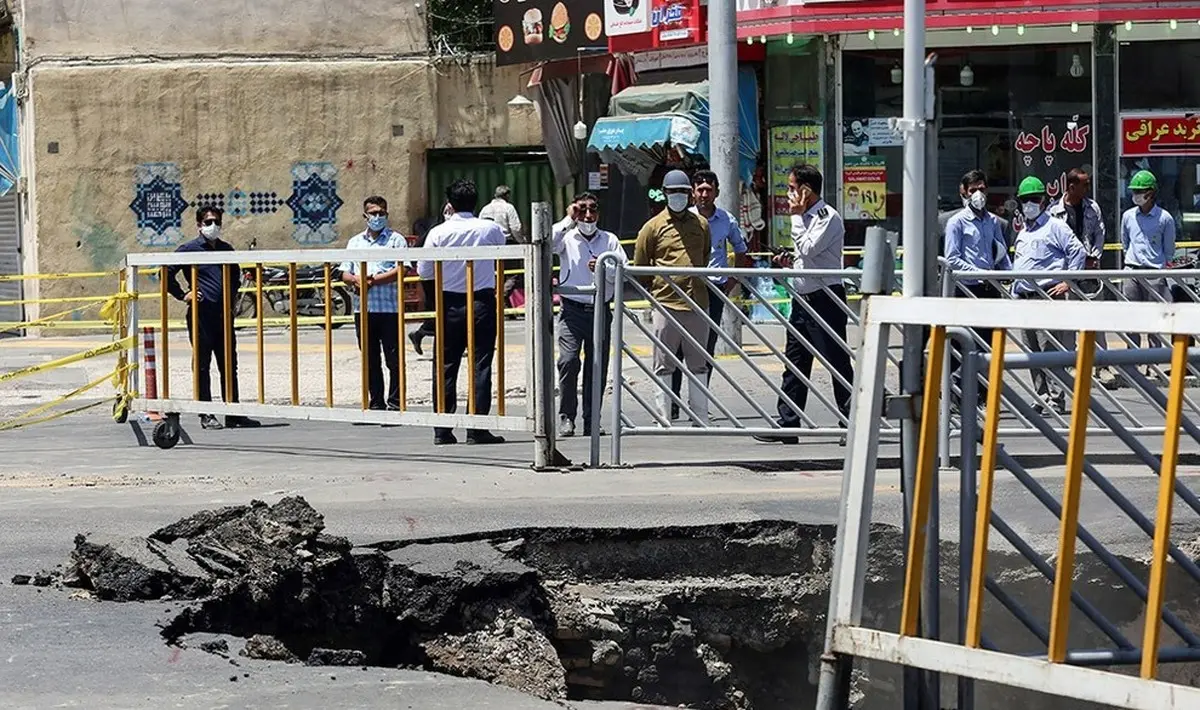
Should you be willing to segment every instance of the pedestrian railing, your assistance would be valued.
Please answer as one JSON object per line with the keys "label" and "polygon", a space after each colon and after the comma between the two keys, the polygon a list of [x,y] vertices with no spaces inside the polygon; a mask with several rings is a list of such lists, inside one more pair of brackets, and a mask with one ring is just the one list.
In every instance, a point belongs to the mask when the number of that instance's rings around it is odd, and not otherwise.
{"label": "pedestrian railing", "polygon": [[[541,406],[535,392],[552,399],[553,387],[535,387],[535,362],[553,357],[540,328],[527,328],[524,345],[530,354],[515,371],[506,360],[503,289],[506,260],[521,260],[525,273],[537,273],[534,292],[547,294],[544,299],[532,296],[531,308],[548,308],[550,288],[538,267],[548,265],[545,240],[530,245],[460,248],[247,251],[131,254],[126,257],[129,332],[137,333],[142,325],[155,330],[156,354],[149,364],[143,362],[136,338],[127,383],[130,410],[161,413],[163,420],[155,427],[154,442],[165,449],[174,446],[184,433],[180,414],[310,420],[382,425],[479,429],[533,432]],[[359,320],[356,337],[359,352],[352,360],[335,354],[333,292],[344,285],[336,279],[338,263],[352,262],[365,274],[368,262],[434,262],[435,328],[430,363],[414,363],[406,351],[406,327],[414,320],[406,310],[403,279],[370,288],[396,290],[397,310],[384,314],[389,323],[370,317]],[[225,377],[213,401],[201,401],[204,348],[192,347],[181,363],[168,337],[168,319],[174,307],[168,293],[168,270],[181,268],[195,285],[201,266],[221,266],[223,299],[212,324],[190,317],[187,334],[192,344],[216,335],[217,371],[232,373],[240,368],[241,380],[256,383],[239,391],[234,377]],[[275,332],[268,343],[264,328],[264,265],[283,266],[287,272],[288,323],[282,347]],[[372,324],[386,326],[396,358],[396,372],[379,363],[383,378],[396,377],[399,397],[385,409],[369,394],[372,362],[366,354],[381,347],[370,332]],[[232,295],[245,264],[253,264],[256,325],[249,345],[236,346]],[[458,303],[459,322],[452,320],[443,287],[445,265],[458,262],[466,272],[465,309]],[[286,372],[272,371],[264,353],[280,346],[287,351]],[[296,305],[302,296],[323,304],[323,316],[302,318]],[[300,325],[324,326],[321,344],[300,343]],[[458,390],[441,375],[461,360],[466,387]],[[145,283],[138,276],[148,268],[157,276],[157,298],[144,298]],[[483,303],[477,285],[494,270],[496,289]],[[321,278],[300,283],[296,272],[303,265],[316,266]],[[177,373],[191,365],[191,388],[182,394]],[[371,300],[364,279],[355,295],[369,312]],[[200,289],[192,289],[188,311],[200,313]],[[484,376],[491,370],[491,387],[477,378],[477,371]],[[335,350],[346,351],[344,339]],[[549,322],[548,309],[539,320]]]}
{"label": "pedestrian railing", "polygon": [[[1161,681],[1160,664],[1200,661],[1200,637],[1178,605],[1193,604],[1200,586],[1200,566],[1172,538],[1172,513],[1176,497],[1200,515],[1200,499],[1176,473],[1185,435],[1200,444],[1200,431],[1187,414],[1186,373],[1200,358],[1200,350],[1188,347],[1193,333],[1200,332],[1200,306],[1077,300],[1048,305],[1032,300],[981,299],[966,306],[960,298],[871,298],[865,307],[850,443],[847,449],[826,643],[817,709],[847,708],[851,664],[858,658],[932,672],[914,684],[924,707],[942,707],[940,673],[958,676],[956,708],[975,708],[975,679],[989,682],[986,693],[1020,688],[1067,698],[1148,710],[1177,710],[1200,707],[1200,689]],[[864,624],[862,611],[876,476],[890,332],[900,324],[930,329],[925,382],[941,382],[948,340],[957,340],[963,354],[961,408],[974,412],[980,384],[988,389],[981,427],[972,415],[964,419],[959,472],[958,540],[946,534],[938,520],[939,491],[937,409],[950,391],[931,387],[921,402],[915,478],[905,481],[906,567],[898,632]],[[1129,379],[1151,388],[1136,367],[1170,363],[1169,387],[1157,400],[1166,411],[1160,448],[1143,443],[1141,433],[1110,411],[1094,383],[1098,368],[1115,367],[1129,370]],[[1131,499],[1128,470],[1119,478],[1110,477],[1088,453],[1089,418],[1098,419],[1157,480],[1153,519]],[[1014,437],[1001,426],[1005,409],[1029,421],[1065,460],[1060,497],[1002,444]],[[1012,370],[1050,369],[1072,393],[1066,435],[1037,413]],[[1092,528],[1080,508],[1085,477],[1140,537],[1147,573],[1134,572],[1131,557],[1114,554],[1112,544],[1125,541],[1111,518]],[[1015,330],[1079,332],[1076,347],[1060,352],[1019,353],[1007,348]],[[1159,334],[1170,347],[1120,350],[1099,348],[1097,328],[1120,333]],[[1018,570],[988,571],[997,546],[988,539],[993,530],[1027,562],[1029,575]],[[941,629],[939,603],[942,585],[958,592],[955,629]],[[1030,575],[1044,577],[1049,591],[1048,604],[1012,588]],[[1057,534],[1047,535],[1029,520],[1030,505],[1047,511]],[[940,563],[942,546],[959,549],[957,578]],[[991,330],[991,352],[975,353],[972,340],[979,329]],[[997,496],[1001,468],[1011,473],[1019,493]],[[1075,548],[1081,544],[1095,562],[1083,575]],[[1140,678],[1094,667],[1137,665]],[[1053,551],[1038,540],[1056,539]]]}

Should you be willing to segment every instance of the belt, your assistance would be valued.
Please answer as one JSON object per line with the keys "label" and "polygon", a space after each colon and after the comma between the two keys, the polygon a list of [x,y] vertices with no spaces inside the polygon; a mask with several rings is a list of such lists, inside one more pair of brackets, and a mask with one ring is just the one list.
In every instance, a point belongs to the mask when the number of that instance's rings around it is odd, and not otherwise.
{"label": "belt", "polygon": [[1132,270],[1153,270],[1151,271],[1164,270],[1166,267],[1148,266],[1132,264],[1126,264],[1125,267]]}

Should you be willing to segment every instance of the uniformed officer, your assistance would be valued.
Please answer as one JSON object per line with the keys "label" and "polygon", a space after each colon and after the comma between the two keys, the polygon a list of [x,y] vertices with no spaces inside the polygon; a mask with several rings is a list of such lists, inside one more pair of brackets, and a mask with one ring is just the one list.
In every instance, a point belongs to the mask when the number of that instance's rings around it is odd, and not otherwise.
{"label": "uniformed officer", "polygon": [[[960,196],[964,207],[947,221],[944,237],[944,255],[949,268],[955,272],[1006,270],[1011,268],[1003,222],[987,209],[987,176],[982,170],[974,169],[964,174],[960,183]],[[994,283],[978,279],[958,278],[954,297],[1000,299],[1003,295]],[[992,334],[991,328],[976,328],[974,333],[990,348]],[[957,348],[952,349],[952,370],[956,378],[962,364]],[[981,382],[979,386],[979,403],[986,402],[987,387]]]}
{"label": "uniformed officer", "polygon": [[[823,181],[821,173],[812,165],[800,164],[791,170],[788,180],[794,253],[776,256],[776,265],[801,269],[839,270],[843,268],[844,224],[841,216],[821,199]],[[789,322],[804,339],[849,383],[854,380],[849,351],[825,331],[822,320],[843,343],[846,339],[848,315],[845,290],[841,277],[801,276],[792,281],[797,296],[792,303]],[[786,341],[785,356],[807,380],[811,376],[814,354],[789,331]],[[782,381],[782,391],[802,412],[807,404],[808,386],[789,369],[785,369]],[[840,422],[844,427],[850,411],[851,389],[834,378],[833,385],[836,405],[843,418]],[[781,397],[777,405],[780,428],[798,428],[801,424],[800,413]],[[764,435],[753,437],[760,442],[792,444],[798,443],[798,437],[787,435]],[[810,314],[805,305],[812,309],[816,317]]]}
{"label": "uniformed officer", "polygon": [[[1124,254],[1124,266],[1126,270],[1143,271],[1165,269],[1174,256],[1176,236],[1176,224],[1171,214],[1157,205],[1157,179],[1150,171],[1142,170],[1133,175],[1129,184],[1135,206],[1123,213],[1120,228],[1120,239]],[[1172,297],[1169,285],[1165,278],[1133,280],[1128,279],[1122,283],[1122,294],[1129,301],[1172,302]],[[1141,345],[1141,334],[1129,334],[1134,343]]]}
{"label": "uniformed officer", "polygon": [[[1049,200],[1044,183],[1038,177],[1028,176],[1019,184],[1017,195],[1022,207],[1024,226],[1016,240],[1014,271],[1076,271],[1084,268],[1088,251],[1065,222],[1051,217],[1048,213]],[[1042,369],[1033,369],[1032,376],[1035,391],[1042,401],[1034,406],[1041,414],[1049,407],[1060,413],[1065,413],[1065,389],[1059,381]],[[1018,280],[1013,285],[1013,291],[1020,299],[1043,298],[1043,292],[1053,300],[1066,300],[1070,293],[1070,286],[1067,282],[1047,277],[1038,281]],[[1058,350],[1055,340],[1066,350],[1074,349],[1074,333],[1070,331],[1041,331],[1026,329],[1023,333],[1025,343],[1031,352],[1050,352]]]}
{"label": "uniformed officer", "polygon": [[[453,413],[457,410],[457,378],[462,359],[468,345],[467,318],[474,318],[475,362],[468,364],[475,368],[474,415],[485,415],[490,412],[492,369],[497,331],[495,265],[493,260],[476,260],[474,268],[474,313],[467,313],[466,262],[443,261],[442,273],[443,311],[437,317],[442,320],[443,340],[433,346],[442,349],[443,371],[438,373],[436,356],[433,363],[433,401],[435,411]],[[477,218],[474,214],[479,199],[475,183],[469,179],[458,179],[446,191],[448,204],[454,212],[427,234],[425,246],[432,248],[503,246],[506,240],[502,229],[494,222]],[[467,444],[501,444],[505,439],[484,429],[468,429]],[[434,444],[441,445],[458,443],[451,427],[436,427]],[[435,261],[419,261],[418,269],[421,279],[434,279]],[[444,381],[444,408],[438,408],[438,377]]]}

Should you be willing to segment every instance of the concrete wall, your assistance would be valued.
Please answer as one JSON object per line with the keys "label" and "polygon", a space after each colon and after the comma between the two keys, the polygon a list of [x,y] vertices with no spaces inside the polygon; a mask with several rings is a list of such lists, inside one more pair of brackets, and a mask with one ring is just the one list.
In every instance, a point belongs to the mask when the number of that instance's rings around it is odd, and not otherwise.
{"label": "concrete wall", "polygon": [[[541,144],[540,130],[534,110],[509,111],[506,102],[524,86],[518,67],[497,69],[490,60],[434,65],[423,60],[248,63],[182,62],[87,66],[39,64],[29,72],[26,130],[23,149],[30,193],[26,241],[26,272],[94,271],[114,268],[127,252],[172,248],[195,233],[193,211],[198,202],[218,202],[228,210],[224,237],[240,248],[255,238],[260,248],[341,246],[362,228],[361,200],[375,192],[389,197],[393,225],[406,231],[425,210],[426,149]],[[40,283],[42,298],[113,290],[85,280]]]}
{"label": "concrete wall", "polygon": [[421,3],[411,0],[15,0],[23,25],[27,57],[103,57],[141,55],[174,56],[191,54],[214,55],[303,54],[307,55],[422,54],[428,49]]}

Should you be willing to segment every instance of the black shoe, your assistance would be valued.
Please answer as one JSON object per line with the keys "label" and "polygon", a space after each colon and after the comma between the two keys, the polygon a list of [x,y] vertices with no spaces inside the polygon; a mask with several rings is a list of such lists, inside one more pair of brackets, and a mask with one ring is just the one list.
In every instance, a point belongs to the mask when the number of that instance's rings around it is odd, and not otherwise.
{"label": "black shoe", "polygon": [[[593,431],[590,423],[585,422],[584,427],[584,436],[588,437],[592,436]],[[606,435],[605,430],[601,427],[599,427],[599,435],[602,436]]]}
{"label": "black shoe", "polygon": [[226,427],[213,415],[202,415],[200,417],[201,427],[206,430],[221,430]]}
{"label": "black shoe", "polygon": [[258,421],[244,416],[227,416],[225,419],[225,428],[260,428],[262,424]]}
{"label": "black shoe", "polygon": [[789,445],[795,445],[799,443],[799,440],[797,436],[780,435],[756,435],[752,438],[759,443],[775,443]]}
{"label": "black shoe", "polygon": [[424,355],[422,345],[423,335],[419,329],[409,333],[408,337],[414,349],[415,353],[419,356]]}
{"label": "black shoe", "polygon": [[678,405],[672,403],[670,410],[670,421],[677,421],[680,417],[680,410]]}
{"label": "black shoe", "polygon": [[482,430],[468,434],[466,441],[467,445],[485,445],[500,444],[505,442],[505,438],[494,434],[486,430]]}
{"label": "black shoe", "polygon": [[453,445],[459,442],[452,432],[435,434],[434,443],[436,446]]}

